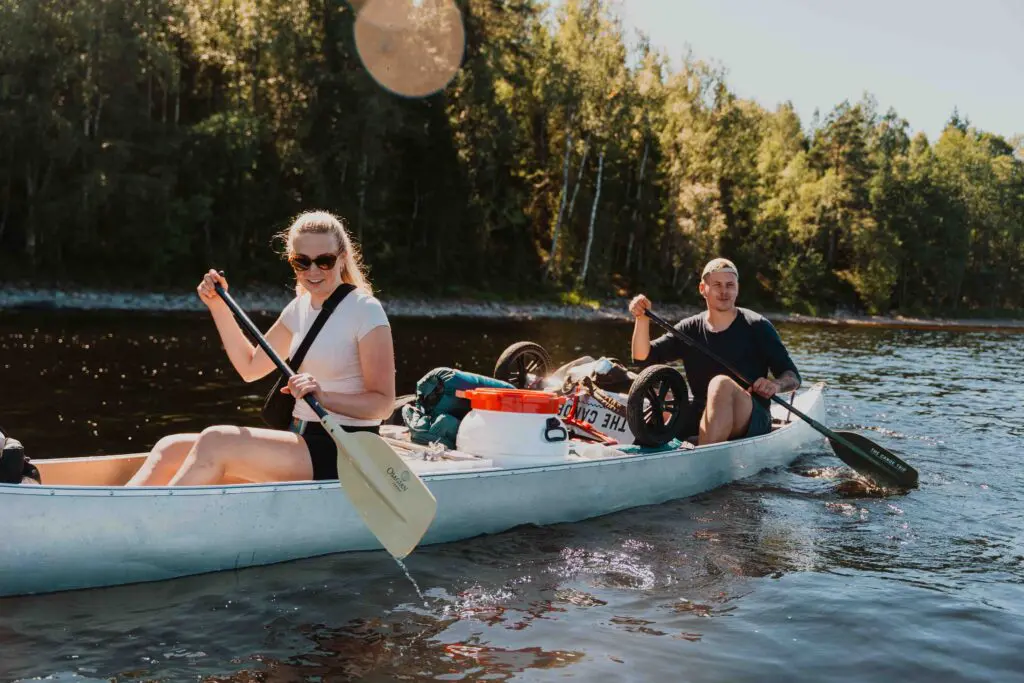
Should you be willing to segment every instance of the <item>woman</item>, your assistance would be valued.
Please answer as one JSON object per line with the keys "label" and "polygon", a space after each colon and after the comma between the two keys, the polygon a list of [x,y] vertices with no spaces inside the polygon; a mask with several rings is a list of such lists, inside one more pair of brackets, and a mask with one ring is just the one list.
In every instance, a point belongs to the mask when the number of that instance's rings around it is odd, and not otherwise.
{"label": "woman", "polygon": [[[381,420],[391,414],[395,397],[395,366],[392,338],[388,320],[363,271],[360,256],[340,220],[328,212],[303,213],[281,236],[286,244],[286,255],[297,277],[296,298],[289,303],[265,336],[281,358],[292,356],[329,296],[343,281],[355,287],[335,309],[307,353],[300,372],[281,390],[297,398],[290,431],[230,426],[212,426],[197,434],[178,434],[160,439],[139,471],[129,480],[128,486],[201,485],[235,481],[280,481],[337,479],[336,446],[302,396],[312,393],[328,411],[336,415],[347,431],[378,431]],[[245,381],[252,382],[278,370],[263,350],[251,344],[213,285],[219,284],[227,291],[227,281],[213,269],[205,274],[197,289],[200,298],[209,309],[231,363]]]}

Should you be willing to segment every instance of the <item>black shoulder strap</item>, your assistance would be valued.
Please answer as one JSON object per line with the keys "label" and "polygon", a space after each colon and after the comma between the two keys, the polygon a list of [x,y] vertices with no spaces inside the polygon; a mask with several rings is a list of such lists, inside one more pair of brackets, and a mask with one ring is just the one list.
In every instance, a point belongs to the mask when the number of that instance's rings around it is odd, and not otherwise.
{"label": "black shoulder strap", "polygon": [[289,366],[297,373],[309,348],[324,325],[337,306],[341,303],[348,294],[354,290],[355,286],[349,283],[341,283],[325,301],[319,314],[297,349],[294,358],[289,359]]}

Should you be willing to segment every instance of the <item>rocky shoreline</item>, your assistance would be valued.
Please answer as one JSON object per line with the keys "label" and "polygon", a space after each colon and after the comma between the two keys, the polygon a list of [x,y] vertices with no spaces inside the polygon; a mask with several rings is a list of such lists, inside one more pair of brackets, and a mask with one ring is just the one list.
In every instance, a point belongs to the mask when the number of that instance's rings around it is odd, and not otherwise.
{"label": "rocky shoreline", "polygon": [[[550,302],[491,302],[457,299],[384,298],[382,303],[390,317],[468,318],[539,320],[549,319],[597,321],[608,320],[630,321],[625,299],[605,299],[595,306],[561,304]],[[167,293],[89,290],[66,291],[49,288],[6,287],[0,290],[0,311],[90,310],[162,312],[202,312],[204,308],[192,292]],[[1024,319],[930,319],[896,316],[862,316],[838,312],[833,316],[817,317],[790,313],[764,312],[772,321],[809,324],[955,330],[1003,330],[1024,331]],[[282,287],[236,293],[235,299],[247,312],[272,314],[280,310],[293,296],[291,290]],[[698,308],[673,305],[660,305],[659,310],[666,317],[676,319],[696,312]]]}

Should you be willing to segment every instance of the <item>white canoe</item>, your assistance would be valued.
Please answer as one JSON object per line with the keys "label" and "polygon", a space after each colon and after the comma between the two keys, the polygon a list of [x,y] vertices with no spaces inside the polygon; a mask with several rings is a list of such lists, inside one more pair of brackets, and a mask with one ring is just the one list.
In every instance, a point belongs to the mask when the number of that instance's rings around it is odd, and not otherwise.
{"label": "white canoe", "polygon": [[[380,546],[334,481],[180,487],[123,487],[145,456],[138,454],[33,461],[39,466],[45,485],[0,485],[0,510],[5,520],[0,553],[0,597],[150,581],[274,563],[346,551],[379,550]],[[586,449],[587,458],[572,454],[555,463],[517,468],[498,468],[489,460],[452,451],[455,460],[427,461],[413,447],[405,452],[438,501],[437,515],[422,542],[426,544],[449,542],[529,524],[544,525],[581,520],[626,509],[695,495],[792,461],[801,447],[823,438],[801,420],[791,420],[763,436],[690,449],[624,452],[609,448]],[[817,385],[795,397],[795,407],[819,421],[824,421],[823,385]],[[773,417],[786,421],[786,408],[773,404]]]}

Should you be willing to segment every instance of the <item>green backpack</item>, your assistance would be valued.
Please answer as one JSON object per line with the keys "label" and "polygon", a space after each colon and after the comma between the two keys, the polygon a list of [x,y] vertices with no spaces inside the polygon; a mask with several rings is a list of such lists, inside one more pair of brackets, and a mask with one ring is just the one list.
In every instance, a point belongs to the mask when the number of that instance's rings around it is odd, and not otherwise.
{"label": "green backpack", "polygon": [[440,441],[448,448],[454,449],[460,420],[471,410],[470,400],[456,396],[456,392],[480,388],[492,388],[515,389],[510,383],[477,374],[445,367],[432,369],[416,383],[416,401],[402,408],[402,419],[409,428],[411,441],[418,444],[428,444]]}

